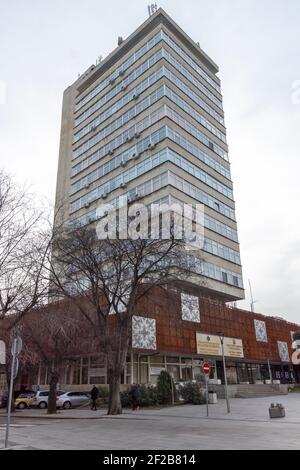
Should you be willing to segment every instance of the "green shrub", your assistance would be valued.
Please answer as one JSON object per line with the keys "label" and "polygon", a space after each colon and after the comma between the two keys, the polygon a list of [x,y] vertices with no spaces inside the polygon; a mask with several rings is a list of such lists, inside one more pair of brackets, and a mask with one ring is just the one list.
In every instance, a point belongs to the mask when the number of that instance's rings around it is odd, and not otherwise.
{"label": "green shrub", "polygon": [[186,403],[193,404],[197,405],[205,403],[205,399],[201,391],[201,387],[199,383],[188,382],[181,386],[180,391],[181,395],[185,402]]}
{"label": "green shrub", "polygon": [[157,389],[158,399],[159,403],[164,404],[171,404],[173,400],[173,397],[175,401],[176,394],[176,390],[175,387],[174,382],[171,376],[166,370],[162,370],[158,378],[157,383]]}
{"label": "green shrub", "polygon": [[[134,385],[137,389],[138,400],[139,406],[145,407],[150,406],[158,406],[158,401],[157,388],[152,386],[146,385]],[[125,391],[121,391],[121,402],[123,407],[132,407],[132,402],[131,391],[134,386]]]}
{"label": "green shrub", "polygon": [[125,390],[120,393],[122,407],[127,408],[131,407],[132,403],[131,397],[129,393],[129,390]]}

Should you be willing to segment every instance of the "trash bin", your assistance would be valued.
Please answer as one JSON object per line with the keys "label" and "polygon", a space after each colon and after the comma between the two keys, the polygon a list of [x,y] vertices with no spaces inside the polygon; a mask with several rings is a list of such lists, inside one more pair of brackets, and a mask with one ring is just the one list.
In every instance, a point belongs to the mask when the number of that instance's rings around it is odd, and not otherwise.
{"label": "trash bin", "polygon": [[209,392],[209,404],[217,404],[217,394],[214,392]]}
{"label": "trash bin", "polygon": [[276,418],[281,418],[285,417],[285,409],[283,405],[281,404],[271,404],[270,408],[269,409],[269,414],[271,419]]}

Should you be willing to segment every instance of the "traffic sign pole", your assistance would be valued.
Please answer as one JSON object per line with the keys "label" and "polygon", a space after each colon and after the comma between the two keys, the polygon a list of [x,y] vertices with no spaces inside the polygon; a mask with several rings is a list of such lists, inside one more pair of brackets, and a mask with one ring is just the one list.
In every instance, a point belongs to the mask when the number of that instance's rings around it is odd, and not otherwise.
{"label": "traffic sign pole", "polygon": [[11,350],[12,356],[11,371],[10,382],[9,397],[8,401],[7,420],[5,440],[5,448],[9,447],[8,446],[9,433],[11,418],[11,409],[13,394],[13,387],[14,381],[17,375],[18,369],[18,361],[17,357],[21,351],[22,347],[22,342],[21,338],[18,336],[14,338],[12,348],[12,352]]}
{"label": "traffic sign pole", "polygon": [[15,338],[13,342],[12,355],[12,359],[11,370],[10,381],[9,398],[8,402],[7,419],[6,433],[5,440],[5,448],[9,447],[8,446],[9,432],[11,417],[11,412],[12,396],[13,392],[14,374],[15,363],[17,346]]}
{"label": "traffic sign pole", "polygon": [[209,415],[209,400],[208,385],[208,375],[204,376],[206,377],[206,400],[207,414],[207,418]]}
{"label": "traffic sign pole", "polygon": [[205,375],[206,383],[206,402],[207,414],[207,418],[209,415],[209,400],[208,387],[209,375],[210,371],[210,367],[208,363],[204,363],[202,367],[204,375]]}

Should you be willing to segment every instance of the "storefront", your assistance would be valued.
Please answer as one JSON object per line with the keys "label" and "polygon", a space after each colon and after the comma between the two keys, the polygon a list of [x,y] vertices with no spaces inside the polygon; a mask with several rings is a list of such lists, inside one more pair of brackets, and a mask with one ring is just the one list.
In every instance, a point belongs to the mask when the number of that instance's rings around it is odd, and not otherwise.
{"label": "storefront", "polygon": [[[122,385],[129,385],[133,383],[148,384],[156,384],[159,375],[162,370],[167,370],[176,382],[184,382],[194,380],[204,382],[205,378],[202,371],[203,362],[210,364],[210,373],[209,378],[211,384],[224,384],[224,375],[222,358],[216,357],[195,355],[195,356],[166,355],[158,353],[150,355],[134,352],[127,359],[126,369],[122,376]],[[262,384],[277,381],[284,384],[297,382],[297,373],[294,366],[288,365],[260,363],[243,360],[235,360],[226,357],[226,372],[228,384]],[[100,385],[107,385],[106,361],[101,355],[70,359],[61,367],[60,376],[60,385],[69,388],[89,389],[93,384]],[[49,379],[48,368],[41,366],[35,374],[31,374],[30,381],[27,385],[28,387],[38,385],[44,388],[48,387]]]}

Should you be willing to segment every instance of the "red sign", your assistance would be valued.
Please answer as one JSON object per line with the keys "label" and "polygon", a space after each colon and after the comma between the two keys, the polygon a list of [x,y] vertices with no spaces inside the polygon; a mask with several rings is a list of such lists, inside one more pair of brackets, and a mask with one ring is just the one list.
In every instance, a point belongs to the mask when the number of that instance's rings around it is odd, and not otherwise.
{"label": "red sign", "polygon": [[208,363],[204,363],[202,369],[203,369],[203,373],[206,375],[209,375],[210,371],[210,367]]}

